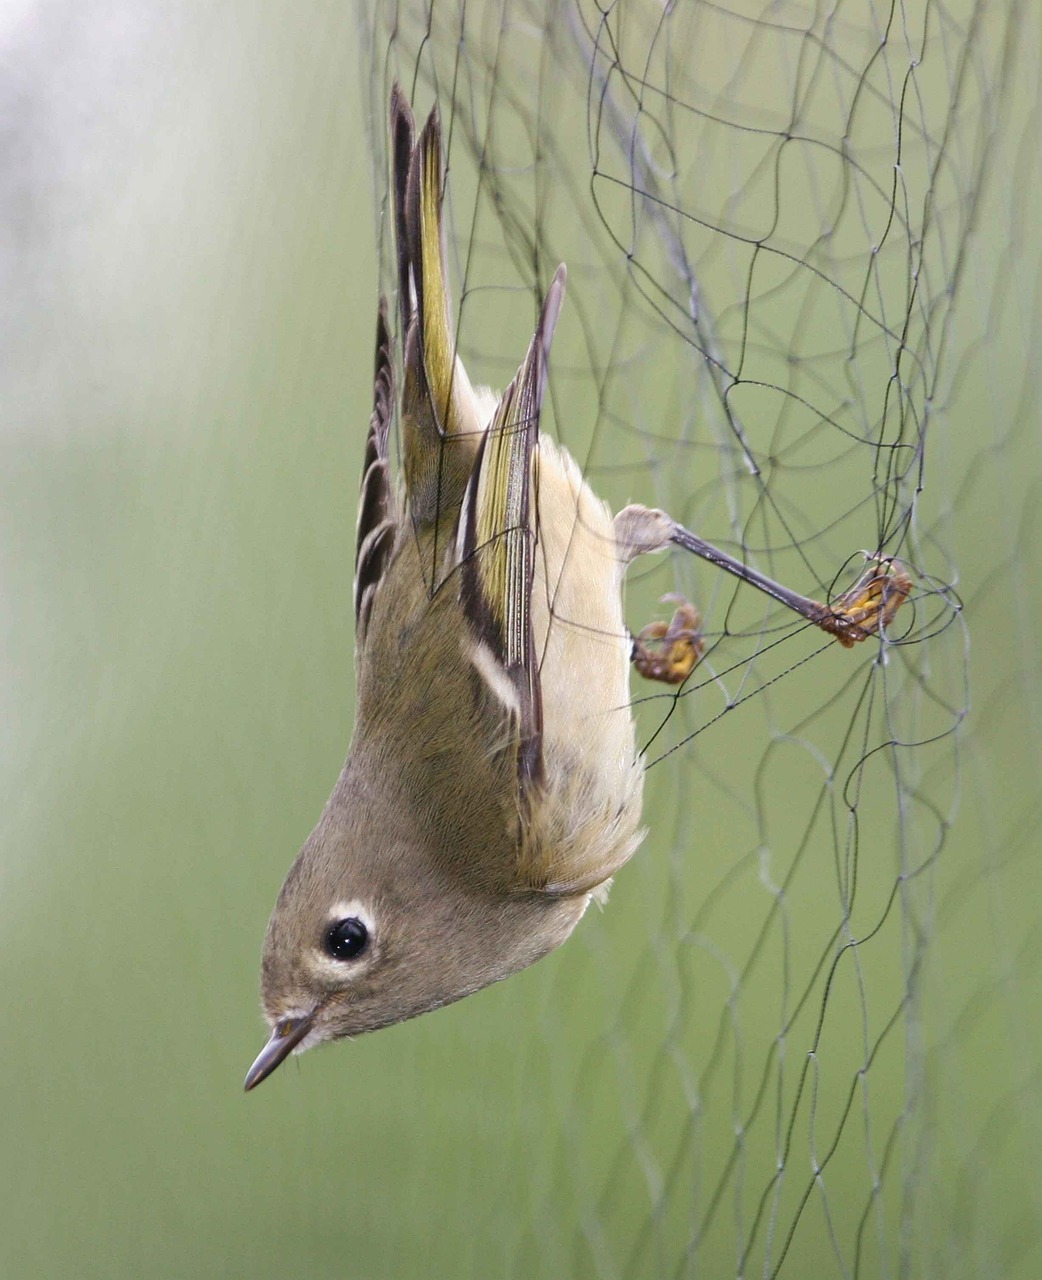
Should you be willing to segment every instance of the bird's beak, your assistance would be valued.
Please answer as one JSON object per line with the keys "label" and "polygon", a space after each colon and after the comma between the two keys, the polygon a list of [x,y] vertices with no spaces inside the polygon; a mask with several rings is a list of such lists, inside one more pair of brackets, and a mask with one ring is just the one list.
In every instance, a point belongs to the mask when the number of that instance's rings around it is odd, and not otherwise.
{"label": "bird's beak", "polygon": [[271,1074],[291,1053],[296,1046],[306,1037],[314,1022],[314,1012],[301,1017],[281,1019],[275,1026],[270,1039],[260,1052],[250,1069],[245,1079],[244,1086],[245,1091],[249,1091]]}

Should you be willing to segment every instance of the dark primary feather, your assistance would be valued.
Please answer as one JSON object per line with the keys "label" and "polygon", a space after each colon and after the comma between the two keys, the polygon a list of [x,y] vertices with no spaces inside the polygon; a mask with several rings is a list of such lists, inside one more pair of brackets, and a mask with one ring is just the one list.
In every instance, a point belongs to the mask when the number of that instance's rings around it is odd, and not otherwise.
{"label": "dark primary feather", "polygon": [[386,567],[393,544],[398,516],[390,473],[388,451],[389,428],[395,392],[390,333],[388,328],[386,299],[381,299],[378,315],[374,380],[374,403],[367,439],[357,523],[354,595],[357,639],[360,644],[364,640],[374,593]]}
{"label": "dark primary feather", "polygon": [[[435,109],[431,113],[412,151],[405,190],[404,227],[409,264],[416,305],[419,373],[441,435],[450,429],[449,404],[451,393],[451,376],[449,369],[455,357],[446,293],[444,243],[441,227],[441,146],[440,123]],[[437,280],[443,288],[429,288]]]}
{"label": "dark primary feather", "polygon": [[415,128],[412,110],[396,82],[392,89],[391,108],[392,180],[394,199],[395,239],[397,253],[400,338],[404,345],[412,310],[410,257],[406,223],[406,208],[408,177],[414,144]]}

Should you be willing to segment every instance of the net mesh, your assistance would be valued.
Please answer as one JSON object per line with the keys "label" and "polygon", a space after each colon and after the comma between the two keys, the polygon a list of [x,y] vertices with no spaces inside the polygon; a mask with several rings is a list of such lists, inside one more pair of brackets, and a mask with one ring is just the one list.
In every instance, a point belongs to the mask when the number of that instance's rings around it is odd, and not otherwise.
{"label": "net mesh", "polygon": [[[634,566],[626,606],[634,631],[677,592],[700,607],[708,654],[679,690],[633,681],[634,702],[649,766],[647,846],[618,882],[609,911],[577,934],[567,975],[547,984],[539,1026],[525,1029],[523,1050],[545,1120],[526,1186],[485,1185],[473,1243],[477,1271],[494,1258],[510,1275],[1035,1275],[1042,1204],[1030,1171],[1039,1136],[1039,929],[1035,921],[1040,726],[1037,600],[1026,587],[1039,567],[1037,381],[1030,340],[1039,323],[1037,14],[1017,3],[710,3],[404,3],[370,6],[363,19],[382,290],[393,296],[395,275],[384,119],[395,79],[422,115],[437,102],[446,136],[446,204],[459,350],[474,381],[501,387],[513,376],[556,263],[568,263],[568,298],[554,347],[544,428],[564,442],[614,509],[634,500],[662,506],[689,528],[800,591],[835,600],[877,555],[908,564],[915,588],[887,634],[848,652],[749,588],[682,553]],[[600,1008],[600,1032],[584,1039],[576,1011]]]}

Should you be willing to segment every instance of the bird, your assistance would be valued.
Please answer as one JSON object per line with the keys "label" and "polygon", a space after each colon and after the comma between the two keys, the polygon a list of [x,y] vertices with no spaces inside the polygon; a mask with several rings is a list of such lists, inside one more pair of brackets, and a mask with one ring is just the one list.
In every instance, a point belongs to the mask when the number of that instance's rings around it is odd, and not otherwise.
{"label": "bird", "polygon": [[[644,768],[631,709],[630,670],[674,682],[686,678],[702,654],[696,610],[682,601],[673,622],[630,634],[622,614],[626,567],[639,557],[677,546],[703,556],[785,603],[847,645],[886,626],[910,586],[900,567],[875,567],[845,599],[826,606],[792,592],[701,540],[659,509],[632,504],[613,516],[567,451],[539,430],[551,347],[566,288],[566,267],[559,265],[546,290],[530,344],[516,375],[501,394],[473,385],[456,350],[446,253],[441,125],[436,106],[419,132],[404,92],[395,84],[390,101],[390,148],[397,269],[397,352],[386,299],[378,304],[373,407],[367,435],[358,512],[354,589],[357,697],[355,725],[348,756],[327,804],[284,879],[262,944],[261,997],[271,1035],[245,1078],[250,1091],[292,1053],[391,1025],[446,1005],[526,968],[566,941],[592,901],[603,901],[613,878],[641,845]],[[400,438],[401,477],[389,457],[393,422]]]}

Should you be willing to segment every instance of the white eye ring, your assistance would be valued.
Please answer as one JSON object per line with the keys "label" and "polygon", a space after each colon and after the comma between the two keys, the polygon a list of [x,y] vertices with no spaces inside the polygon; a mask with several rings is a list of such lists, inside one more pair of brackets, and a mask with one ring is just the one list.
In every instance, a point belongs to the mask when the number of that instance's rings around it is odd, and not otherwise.
{"label": "white eye ring", "polygon": [[[335,974],[338,980],[342,981],[354,971],[364,968],[372,948],[372,941],[375,935],[375,926],[372,912],[358,900],[346,900],[336,904],[328,913],[328,924],[315,950],[314,957],[315,965],[328,974]],[[328,940],[331,930],[341,921],[357,922],[364,931],[362,944],[356,954],[347,953],[339,956],[331,953]]]}
{"label": "white eye ring", "polygon": [[360,900],[353,899],[339,902],[331,908],[328,917],[328,923],[331,925],[342,919],[351,918],[356,918],[363,924],[370,935],[374,935],[375,929],[374,918],[370,909]]}

